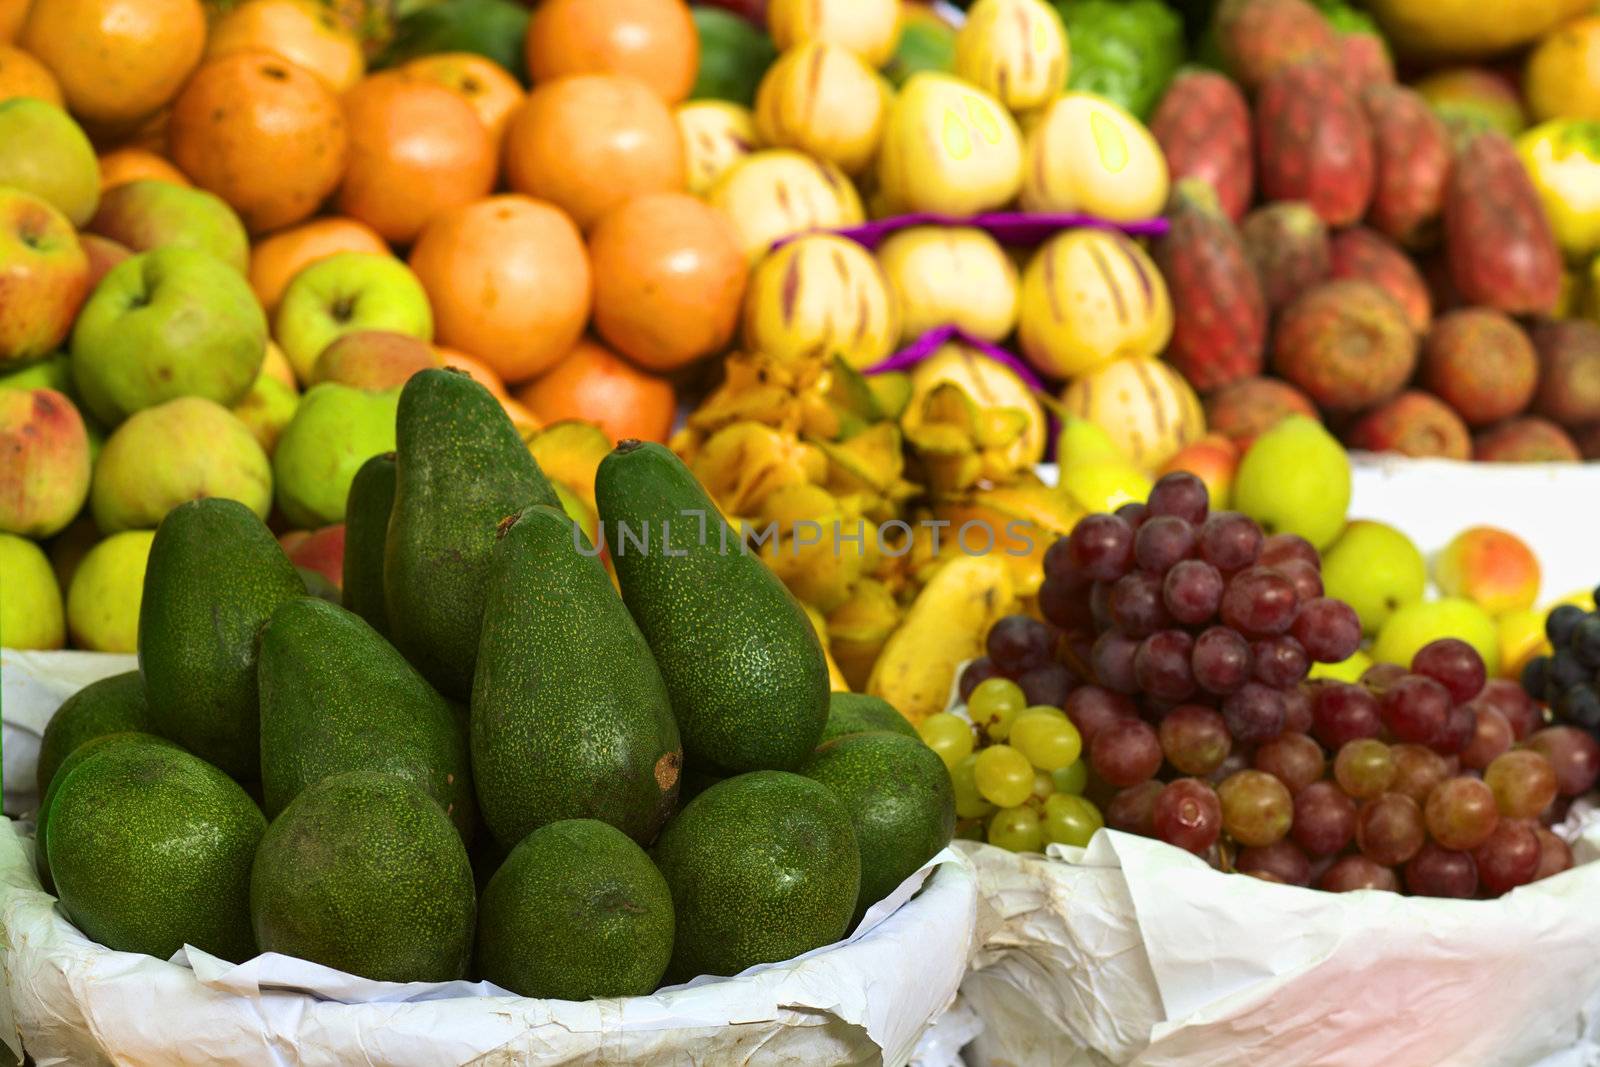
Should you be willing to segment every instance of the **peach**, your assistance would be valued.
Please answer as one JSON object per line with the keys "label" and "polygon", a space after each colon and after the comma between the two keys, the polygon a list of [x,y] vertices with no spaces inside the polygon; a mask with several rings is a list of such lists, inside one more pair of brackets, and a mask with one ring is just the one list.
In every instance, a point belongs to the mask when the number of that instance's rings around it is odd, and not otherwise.
{"label": "peach", "polygon": [[312,372],[311,384],[330,381],[364,389],[382,390],[400,386],[418,371],[440,366],[442,362],[431,345],[412,336],[384,330],[364,330],[344,335],[328,345],[318,357]]}
{"label": "peach", "polygon": [[1478,526],[1461,531],[1435,560],[1435,581],[1444,595],[1474,600],[1493,617],[1530,608],[1538,595],[1541,579],[1540,563],[1529,546],[1514,534],[1494,527]]}
{"label": "peach", "polygon": [[337,589],[342,585],[346,527],[344,523],[337,523],[312,531],[290,531],[281,536],[279,540],[290,560],[296,567],[312,571],[324,577]]}
{"label": "peach", "polygon": [[1225,510],[1229,505],[1234,475],[1241,457],[1241,450],[1231,440],[1221,434],[1211,433],[1180,450],[1159,469],[1157,477],[1176,471],[1186,471],[1199,477],[1209,490],[1212,510]]}
{"label": "peach", "polygon": [[87,431],[81,415],[66,396],[54,390],[41,388],[29,390],[0,390],[0,531],[36,538],[49,537],[66,526],[80,511],[88,493],[91,467]]}

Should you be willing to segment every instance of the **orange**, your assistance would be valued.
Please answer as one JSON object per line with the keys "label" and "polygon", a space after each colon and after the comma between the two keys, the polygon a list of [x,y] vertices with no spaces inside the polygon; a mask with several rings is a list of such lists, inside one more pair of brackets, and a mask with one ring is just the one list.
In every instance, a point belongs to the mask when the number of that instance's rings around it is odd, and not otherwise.
{"label": "orange", "polygon": [[512,397],[497,374],[484,362],[459,351],[436,345],[435,350],[445,367],[464,371],[493,395],[525,439],[540,428],[540,422],[522,402]]}
{"label": "orange", "polygon": [[192,184],[188,178],[164,157],[141,147],[120,147],[102,153],[99,157],[102,191],[135,180],[159,180],[185,186]]}
{"label": "orange", "polygon": [[537,375],[562,357],[582,333],[590,309],[591,274],[582,239],[573,222],[552,205],[518,195],[500,195],[443,214],[427,227],[411,252],[410,265],[427,292],[433,309],[437,341],[483,360],[503,380],[514,383]]}
{"label": "orange", "polygon": [[214,21],[205,47],[207,60],[244,51],[269,51],[289,60],[324,79],[334,90],[342,92],[359,82],[366,66],[360,45],[328,7],[313,0],[250,0]]}
{"label": "orange", "polygon": [[21,97],[30,97],[44,100],[59,107],[63,105],[63,96],[55,78],[45,66],[28,53],[10,45],[0,44],[0,100]]}
{"label": "orange", "polygon": [[602,336],[622,353],[648,369],[664,371],[683,366],[725,348],[737,324],[746,280],[747,265],[732,223],[722,213],[685,193],[663,193],[637,197],[604,216],[590,234],[589,253],[595,280],[595,326]]}
{"label": "orange", "polygon": [[349,161],[337,201],[340,212],[367,223],[388,241],[411,243],[431,219],[488,195],[495,182],[498,158],[492,138],[470,105],[449,89],[393,70],[368,77],[344,95],[344,108],[351,139]]}
{"label": "orange", "polygon": [[340,102],[329,85],[315,75],[273,53],[257,51],[231,54],[204,62],[175,100],[168,131],[172,159],[201,187],[217,194],[234,208],[252,233],[266,232],[308,218],[340,182],[349,145]]}
{"label": "orange", "polygon": [[424,56],[404,65],[401,69],[404,73],[438,84],[458,94],[471,105],[491,135],[496,146],[500,144],[511,115],[526,96],[515,78],[491,60],[473,53],[453,52]]}
{"label": "orange", "polygon": [[576,74],[617,74],[633,77],[645,83],[668,104],[685,100],[695,80],[699,59],[699,39],[687,5],[679,0],[545,0],[537,9],[529,25],[525,46],[529,74],[536,83]]}
{"label": "orange", "polygon": [[45,0],[33,4],[19,41],[52,71],[59,83],[69,108],[77,117],[99,126],[126,126],[155,113],[176,94],[198,63],[205,43],[206,21],[200,0]]}
{"label": "orange", "polygon": [[319,218],[274,234],[259,241],[252,247],[247,277],[258,299],[270,318],[275,312],[284,291],[296,273],[311,263],[340,252],[359,252],[388,255],[389,248],[380,236],[365,224],[347,218]]}
{"label": "orange", "polygon": [[519,389],[516,395],[538,419],[547,424],[569,419],[583,420],[599,426],[614,442],[629,438],[665,442],[677,410],[673,385],[663,378],[642,371],[604,347],[588,339],[582,339],[562,360],[540,377]]}
{"label": "orange", "polygon": [[0,43],[8,43],[16,39],[28,14],[29,0],[0,0]]}
{"label": "orange", "polygon": [[560,79],[537,87],[513,116],[506,135],[505,160],[507,179],[513,189],[558,204],[586,231],[603,213],[640,193],[683,189],[686,170],[681,137],[671,111],[640,81],[612,75],[583,75]]}

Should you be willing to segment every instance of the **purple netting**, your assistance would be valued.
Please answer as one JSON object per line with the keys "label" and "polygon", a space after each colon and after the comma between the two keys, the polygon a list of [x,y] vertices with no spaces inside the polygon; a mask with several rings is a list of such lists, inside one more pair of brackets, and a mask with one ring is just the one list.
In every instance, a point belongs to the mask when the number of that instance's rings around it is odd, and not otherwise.
{"label": "purple netting", "polygon": [[1046,391],[1046,386],[1027,363],[1003,347],[969,333],[954,324],[932,328],[920,336],[908,346],[862,372],[869,375],[907,369],[928,358],[941,346],[951,341],[957,341],[976,349],[989,358],[1008,367],[1032,388],[1038,391]]}

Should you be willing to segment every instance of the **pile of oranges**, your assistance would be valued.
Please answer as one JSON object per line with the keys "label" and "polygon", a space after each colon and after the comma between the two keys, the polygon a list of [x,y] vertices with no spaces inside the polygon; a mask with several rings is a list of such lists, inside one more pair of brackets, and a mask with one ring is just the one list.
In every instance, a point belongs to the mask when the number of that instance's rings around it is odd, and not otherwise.
{"label": "pile of oranges", "polygon": [[466,369],[496,393],[524,427],[577,418],[597,423],[611,436],[664,440],[671,426],[683,370],[728,346],[739,316],[747,263],[728,219],[687,192],[685,153],[673,109],[690,91],[699,61],[696,31],[683,0],[546,0],[534,11],[524,44],[531,89],[486,57],[466,52],[428,55],[392,69],[372,71],[343,0],[249,0],[218,12],[190,0],[0,0],[0,101],[26,95],[66,107],[96,144],[103,188],[143,178],[201,187],[228,202],[251,234],[249,282],[270,316],[293,275],[319,258],[346,251],[402,255],[430,297],[441,362]]}

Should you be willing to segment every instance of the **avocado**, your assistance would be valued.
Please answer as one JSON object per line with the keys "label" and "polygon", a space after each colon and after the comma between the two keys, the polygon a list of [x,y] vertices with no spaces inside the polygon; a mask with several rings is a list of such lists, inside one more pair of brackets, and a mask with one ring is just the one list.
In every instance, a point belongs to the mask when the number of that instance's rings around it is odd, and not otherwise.
{"label": "avocado", "polygon": [[881,698],[866,694],[837,691],[830,694],[829,713],[819,743],[824,744],[837,738],[851,734],[872,731],[887,731],[920,740],[914,726],[893,706]]}
{"label": "avocado", "polygon": [[35,827],[35,854],[42,882],[48,887],[52,882],[48,861],[47,834],[50,810],[63,782],[70,773],[93,753],[104,747],[113,747],[132,741],[172,747],[171,743],[153,733],[132,731],[107,734],[88,739],[75,747],[62,761],[52,777],[48,788],[42,792]]}
{"label": "avocado", "polygon": [[955,828],[954,795],[949,773],[941,758],[919,739],[881,731],[847,735],[823,745],[800,769],[800,773],[826,786],[849,812],[861,856],[860,892],[852,922],[858,922],[870,906],[882,899],[950,842]]}
{"label": "avocado", "polygon": [[667,824],[652,854],[671,891],[676,917],[676,933],[669,974],[679,981],[702,975],[734,975],[757,963],[783,961],[838,940],[847,932],[860,888],[860,857],[849,813],[830,790],[809,778],[782,771],[758,771],[734,777],[707,788]]}
{"label": "avocado", "polygon": [[36,789],[41,800],[48,790],[52,778],[67,756],[86,741],[104,735],[127,731],[151,732],[154,728],[149,713],[143,679],[137,670],[104,678],[84,686],[64,701],[46,725],[41,741],[36,770]]}
{"label": "avocado", "polygon": [[350,770],[374,770],[392,774],[425,791],[450,815],[464,839],[470,838],[475,807],[465,738],[452,708],[400,654],[360,617],[327,602],[305,596],[280,605],[263,632],[258,665],[261,715],[261,775],[265,813],[275,818],[303,789],[325,778]]}
{"label": "avocado", "polygon": [[373,980],[401,982],[451,981],[465,976],[471,953],[476,903],[472,870],[465,847],[445,812],[426,794],[398,777],[375,771],[352,771],[326,778],[304,790],[269,826],[257,851],[250,879],[250,914],[259,948],[305,959]]}
{"label": "avocado", "polygon": [[342,578],[342,603],[387,638],[389,629],[383,584],[385,545],[395,492],[396,459],[393,452],[371,457],[359,468],[352,482],[347,500],[345,543]]}
{"label": "avocado", "polygon": [[661,874],[635,841],[607,823],[589,818],[552,821],[527,835],[510,853],[483,893],[478,921],[477,962],[483,978],[521,996],[567,1000],[647,995],[657,988],[671,957],[674,934],[673,900]]}
{"label": "avocado", "polygon": [[186,943],[236,963],[256,954],[248,916],[250,866],[267,821],[244,791],[218,769],[171,745],[103,744],[67,773],[52,804],[47,842],[50,866],[63,910],[84,933],[112,950],[149,954],[165,961]]}
{"label": "avocado", "polygon": [[342,592],[327,577],[320,572],[310,568],[297,566],[296,569],[302,581],[304,593],[334,605],[342,605]]}
{"label": "avocado", "polygon": [[686,466],[662,445],[625,440],[600,463],[595,483],[602,529],[626,604],[644,635],[665,680],[689,764],[715,767],[727,772],[795,768],[815,749],[827,716],[830,685],[824,654],[808,616],[776,576],[745,547]]}
{"label": "avocado", "polygon": [[236,778],[252,779],[258,774],[259,728],[256,664],[257,644],[262,627],[280,603],[305,594],[305,584],[264,523],[244,505],[225,498],[206,498],[179,505],[162,518],[149,553],[139,620],[138,653],[152,716],[160,733]]}
{"label": "avocado", "polygon": [[490,561],[498,524],[532,503],[559,507],[556,495],[497,400],[466,373],[448,369],[428,369],[411,376],[402,389],[397,417],[396,488],[386,542],[384,572],[385,599],[392,642],[445,697],[468,700],[473,679]]}
{"label": "avocado", "polygon": [[471,754],[484,822],[502,844],[510,848],[538,826],[561,819],[595,818],[614,826],[648,846],[675,805],[683,754],[665,685],[645,641],[581,530],[560,510],[536,504],[502,525],[492,559],[471,706]]}

